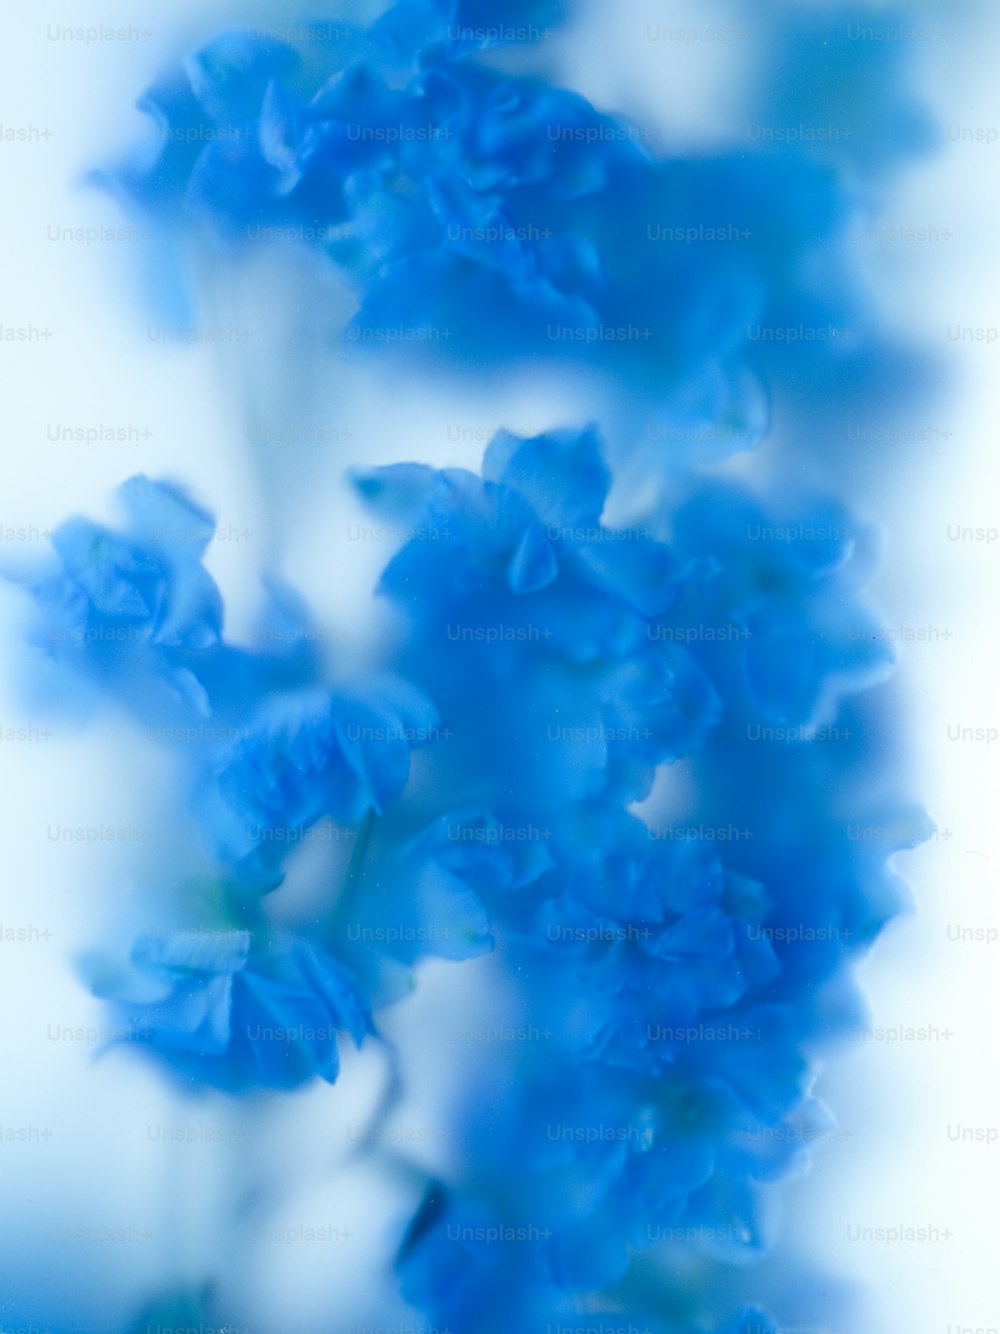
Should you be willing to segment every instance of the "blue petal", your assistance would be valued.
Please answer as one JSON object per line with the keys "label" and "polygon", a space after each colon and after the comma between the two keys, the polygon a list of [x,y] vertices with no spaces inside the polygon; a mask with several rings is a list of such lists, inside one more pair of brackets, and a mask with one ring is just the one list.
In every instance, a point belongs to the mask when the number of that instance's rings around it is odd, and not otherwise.
{"label": "blue petal", "polygon": [[550,585],[558,574],[558,561],[552,545],[539,525],[531,524],[526,529],[510,560],[507,575],[511,590],[516,594],[534,593]]}

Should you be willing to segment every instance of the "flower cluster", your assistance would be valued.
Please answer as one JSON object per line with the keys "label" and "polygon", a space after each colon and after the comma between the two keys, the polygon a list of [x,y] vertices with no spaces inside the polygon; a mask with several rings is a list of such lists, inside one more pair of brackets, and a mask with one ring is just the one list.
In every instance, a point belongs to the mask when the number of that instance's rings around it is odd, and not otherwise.
{"label": "flower cluster", "polygon": [[[342,334],[348,352],[484,373],[547,365],[585,368],[620,404],[699,402],[698,426],[726,412],[746,445],[766,428],[755,388],[777,355],[792,354],[832,371],[879,337],[843,244],[847,229],[870,201],[839,159],[814,153],[811,142],[733,143],[707,157],[670,156],[659,146],[660,132],[603,113],[577,94],[475,58],[484,41],[456,35],[522,30],[516,16],[477,22],[473,6],[459,5],[442,36],[443,6],[403,2],[365,30],[349,30],[342,41],[294,42],[257,30],[231,31],[215,39],[149,90],[140,105],[150,118],[148,141],[130,161],[98,178],[168,238],[157,261],[185,291],[183,238],[206,235],[236,253],[292,242],[327,255],[353,293],[355,309]],[[894,106],[900,80],[891,70],[882,95]]]}
{"label": "flower cluster", "polygon": [[201,920],[171,929],[164,940],[139,940],[128,968],[103,977],[96,987],[117,998],[127,1039],[145,1044],[182,1076],[229,1088],[286,1087],[317,1075],[336,1078],[338,1033],[346,1031],[359,1043],[371,1026],[355,981],[319,941],[277,936],[265,916],[258,897],[281,883],[289,856],[303,841],[326,830],[347,845],[396,800],[407,784],[412,749],[436,736],[436,714],[426,697],[404,681],[387,676],[330,688],[303,610],[288,590],[273,587],[263,622],[287,632],[256,651],[225,643],[221,595],[201,562],[215,523],[176,487],[135,476],[120,489],[126,522],[118,533],[83,519],[70,520],[52,535],[59,565],[29,582],[34,607],[33,664],[36,675],[53,674],[60,698],[77,694],[66,683],[107,694],[180,758],[193,818],[201,832],[212,893],[201,898]]}
{"label": "flower cluster", "polygon": [[[884,856],[921,838],[920,819],[878,858],[848,842],[835,800],[850,800],[850,778],[871,755],[868,741],[824,746],[822,727],[836,731],[850,695],[883,676],[889,664],[877,639],[856,648],[847,627],[878,625],[860,594],[870,568],[865,533],[840,511],[822,502],[778,523],[752,495],[700,481],[671,516],[672,542],[653,537],[654,520],[627,531],[602,526],[608,479],[593,432],[521,440],[501,433],[488,448],[481,478],[461,470],[396,467],[359,473],[355,483],[374,505],[451,534],[448,546],[409,541],[387,566],[381,589],[405,615],[397,654],[436,703],[457,741],[435,766],[434,792],[473,793],[482,806],[443,817],[463,884],[484,904],[503,974],[519,981],[494,1014],[514,1053],[496,1056],[483,1097],[469,1096],[462,1135],[469,1155],[451,1181],[438,1181],[400,1259],[405,1289],[419,1295],[434,1274],[434,1320],[462,1328],[529,1264],[542,1287],[517,1318],[536,1320],[552,1301],[622,1283],[635,1252],[652,1248],[727,1261],[765,1249],[760,1189],[809,1159],[795,1126],[830,1127],[829,1113],[811,1096],[812,1053],[862,1020],[846,971],[903,901]],[[683,824],[653,787],[654,775],[684,761],[698,774],[698,828]],[[533,847],[535,876],[511,878],[509,849]],[[456,1237],[475,1243],[458,1257]]]}
{"label": "flower cluster", "polygon": [[[751,494],[696,478],[674,508],[621,529],[603,523],[611,477],[594,431],[521,438],[501,432],[487,449],[481,474],[409,464],[355,471],[354,486],[367,503],[413,533],[386,566],[380,588],[401,616],[380,677],[332,691],[304,632],[278,654],[226,645],[220,595],[200,562],[213,522],[176,488],[134,477],[121,492],[128,520],[120,533],[74,519],[53,536],[61,568],[34,582],[38,654],[118,698],[162,735],[185,737],[194,812],[218,879],[197,920],[135,945],[128,961],[94,971],[93,988],[112,1002],[131,1042],[150,1048],[182,1081],[237,1091],[337,1078],[339,1037],[374,1033],[373,1011],[399,998],[422,957],[466,960],[492,952],[500,975],[491,1098],[469,1090],[456,1119],[462,1151],[450,1179],[434,1180],[399,1252],[402,1292],[435,1320],[462,1328],[520,1273],[519,1299],[497,1307],[503,1320],[568,1317],[580,1296],[627,1283],[633,1256],[649,1249],[723,1266],[766,1247],[760,1191],[809,1159],[796,1126],[829,1127],[829,1115],[811,1094],[811,1052],[861,1019],[846,969],[900,905],[885,857],[920,834],[877,850],[847,841],[833,798],[869,758],[867,741],[823,746],[822,729],[838,731],[850,697],[890,665],[861,591],[871,567],[865,530],[828,502],[776,515]],[[273,928],[259,894],[279,885],[291,848],[326,819],[354,838],[340,893],[317,887],[317,929],[293,936]],[[654,780],[682,764],[698,777],[698,829],[683,825]],[[307,614],[287,590],[272,590],[272,614],[305,631]],[[450,740],[424,748],[420,783],[409,781],[410,748],[433,733]],[[744,827],[717,842],[705,830],[713,812]],[[180,546],[163,538],[181,516],[199,537]],[[692,1300],[665,1285],[663,1310]],[[696,1318],[723,1318],[709,1302]]]}
{"label": "flower cluster", "polygon": [[265,648],[252,651],[224,642],[221,595],[201,561],[215,529],[214,521],[175,487],[138,476],[126,482],[119,493],[127,518],[121,534],[80,518],[67,522],[52,536],[60,568],[36,579],[32,587],[36,610],[33,640],[41,665],[110,693],[156,736],[183,750],[192,774],[192,798],[209,847],[220,866],[244,885],[267,890],[280,883],[284,856],[322,818],[359,824],[369,812],[381,814],[406,786],[411,749],[434,736],[436,719],[429,702],[404,681],[386,677],[329,689],[309,620],[288,589],[272,586],[260,623]]}
{"label": "flower cluster", "polygon": [[[674,463],[616,507],[617,452],[592,428],[493,437],[479,471],[409,462],[350,470],[357,497],[408,536],[381,573],[394,630],[364,680],[318,652],[303,602],[280,582],[266,588],[263,649],[227,642],[221,593],[203,565],[215,523],[180,487],[136,476],[123,486],[120,528],[71,519],[53,537],[58,564],[31,582],[37,680],[115,702],[174,751],[205,862],[202,882],[172,886],[165,931],[87,969],[132,1044],[149,1051],[186,1087],[240,1095],[338,1079],[341,1038],[379,1041],[384,1010],[417,989],[427,960],[448,960],[478,978],[490,1021],[470,1011],[454,1028],[488,1055],[462,1063],[447,1114],[455,1152],[433,1168],[412,1164],[419,1204],[401,1226],[393,1269],[399,1304],[458,1334],[578,1325],[581,1314],[661,1334],[768,1334],[778,1328],[732,1277],[768,1248],[767,1187],[808,1164],[810,1143],[835,1125],[814,1091],[818,1052],[864,1021],[852,968],[905,899],[886,859],[930,832],[923,816],[866,797],[891,781],[868,693],[893,663],[865,589],[874,568],[875,532],[829,497]],[[165,263],[199,230],[232,251],[293,240],[327,255],[356,297],[343,340],[387,359],[395,349],[475,372],[566,363],[606,380],[624,417],[655,400],[671,423],[707,419],[720,438],[750,442],[766,428],[762,378],[777,396],[789,355],[808,394],[843,357],[873,356],[874,323],[840,241],[853,210],[894,151],[920,142],[920,126],[883,51],[842,46],[797,101],[801,64],[822,39],[825,20],[785,12],[780,67],[761,99],[755,144],[700,158],[665,156],[645,131],[487,53],[542,41],[563,15],[553,0],[403,0],[367,28],[229,32],[201,48],[147,94],[149,151],[103,179],[166,229]],[[829,72],[845,65],[882,99],[833,138]],[[196,1323],[210,1315],[210,1298],[180,1295],[148,1308]],[[292,930],[274,893],[295,868],[302,913]],[[852,842],[845,827],[860,815],[897,832],[876,844]],[[299,860],[296,850],[328,833],[322,857]]]}

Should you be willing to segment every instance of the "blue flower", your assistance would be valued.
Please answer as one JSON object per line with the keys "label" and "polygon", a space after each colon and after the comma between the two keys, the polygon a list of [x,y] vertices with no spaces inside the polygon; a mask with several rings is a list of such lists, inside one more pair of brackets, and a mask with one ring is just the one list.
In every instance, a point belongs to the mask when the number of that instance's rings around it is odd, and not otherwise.
{"label": "blue flower", "polygon": [[552,35],[552,28],[564,19],[565,0],[519,0],[501,5],[492,0],[401,0],[375,23],[373,33],[382,38],[392,36],[394,50],[416,54],[431,49],[449,57],[457,57],[493,46],[544,41]]}
{"label": "blue flower", "polygon": [[[547,848],[548,831],[509,825],[483,809],[462,809],[440,817],[411,838],[391,838],[386,848],[371,851],[360,874],[356,904],[345,930],[348,949],[359,970],[371,966],[370,954],[390,957],[408,965],[427,955],[460,961],[492,950],[491,911],[494,901],[523,893],[550,869],[553,862]],[[368,947],[351,951],[350,941]]]}
{"label": "blue flower", "polygon": [[559,1292],[549,1277],[539,1254],[543,1229],[528,1220],[506,1221],[486,1204],[452,1198],[442,1185],[429,1190],[401,1245],[397,1262],[402,1292],[410,1303],[429,1314],[440,1328],[481,1330],[483,1334],[500,1334],[513,1328],[533,1329],[570,1319],[578,1309],[569,1295]]}
{"label": "blue flower", "polygon": [[[329,681],[307,637],[308,610],[281,584],[268,588],[269,648],[252,652],[224,641],[222,598],[202,563],[214,520],[175,486],[131,479],[119,531],[72,519],[54,538],[61,570],[36,582],[37,648],[58,671],[120,701],[136,718],[182,735],[193,813],[220,874],[198,901],[221,926],[167,930],[134,946],[127,968],[92,980],[117,1014],[119,1040],[145,1049],[186,1086],[246,1093],[338,1078],[340,1036],[359,1044],[375,1030],[371,1012],[405,992],[423,959],[480,960],[497,1018],[517,1037],[469,1064],[455,1106],[453,1150],[406,1230],[395,1264],[404,1297],[440,1325],[487,1334],[576,1323],[581,1312],[641,1320],[658,1334],[777,1334],[773,1319],[735,1293],[734,1271],[769,1247],[766,1187],[808,1164],[808,1136],[834,1124],[812,1092],[818,1054],[867,1022],[851,969],[906,900],[887,858],[927,836],[927,821],[900,801],[872,798],[891,781],[877,693],[893,661],[866,595],[876,536],[832,499],[752,491],[688,471],[693,456],[756,442],[790,371],[808,400],[863,381],[881,362],[880,334],[842,242],[891,162],[930,143],[922,113],[904,87],[902,46],[854,35],[844,13],[771,15],[773,60],[744,142],[698,160],[664,157],[644,130],[522,71],[517,55],[477,60],[488,47],[540,42],[565,5],[548,0],[402,0],[373,23],[287,43],[257,31],[226,33],[190,56],[142,100],[151,120],[147,149],[103,181],[159,223],[155,263],[161,296],[184,306],[186,248],[207,238],[214,254],[291,241],[324,255],[354,293],[345,350],[399,366],[495,376],[555,366],[613,423],[606,454],[594,430],[494,438],[479,473],[409,464],[354,471],[355,488],[372,508],[410,531],[379,583],[397,615],[391,661],[362,684]],[[356,842],[338,893],[314,874],[309,923],[293,935],[272,930],[258,896],[281,883],[291,850],[326,820],[347,826]],[[609,469],[655,408],[668,432],[713,428],[715,449],[646,451],[632,477]],[[614,481],[616,502],[635,504],[636,527],[605,522]],[[723,847],[703,831],[727,825],[742,833]],[[873,840],[851,835],[852,820],[882,830]],[[698,837],[662,835],[697,820]]]}
{"label": "blue flower", "polygon": [[179,730],[209,721],[223,730],[268,690],[289,689],[315,680],[319,658],[308,636],[304,610],[290,591],[271,581],[260,623],[268,647],[254,654],[224,644],[222,595],[201,562],[216,532],[214,519],[176,486],[136,475],[117,491],[124,519],[117,532],[82,518],[69,519],[51,537],[60,569],[18,581],[26,586],[36,604],[30,640],[40,662],[65,698],[67,681],[75,683],[74,695],[109,693],[144,723]]}
{"label": "blue flower", "polygon": [[141,939],[132,950],[132,972],[114,982],[102,984],[97,990],[114,1003],[121,1029],[114,1039],[142,1046],[164,1063],[173,1075],[188,1084],[213,1086],[236,1094],[254,1088],[293,1088],[317,1076],[332,1084],[340,1069],[338,1039],[345,1032],[359,1045],[372,1026],[366,1008],[345,968],[315,945],[303,939],[224,927],[213,930],[175,931]]}
{"label": "blue flower", "polygon": [[[762,430],[759,381],[770,364],[753,330],[850,328],[857,349],[871,323],[842,241],[859,202],[837,171],[799,151],[747,159],[743,144],[716,158],[670,160],[656,156],[647,131],[596,109],[575,93],[454,56],[551,15],[552,6],[529,6],[501,21],[490,6],[402,4],[371,28],[307,53],[247,31],[228,33],[209,44],[148,93],[141,106],[154,118],[154,148],[98,179],[163,225],[156,273],[174,272],[172,301],[186,303],[182,238],[205,230],[239,253],[250,244],[296,242],[326,253],[353,287],[358,309],[345,330],[346,349],[483,373],[507,373],[514,364],[580,366],[612,396],[625,418],[687,402],[698,427],[717,426],[720,410],[751,444]],[[852,347],[825,337],[796,347],[796,355],[842,359]]]}
{"label": "blue flower", "polygon": [[72,661],[86,673],[127,686],[132,675],[140,670],[181,692],[185,687],[184,660],[219,646],[223,611],[219,592],[200,562],[214,531],[213,519],[174,487],[134,476],[118,492],[126,517],[121,536],[82,518],[71,519],[56,530],[51,540],[62,567],[61,573],[41,579],[32,590],[39,607],[36,643],[49,657]]}
{"label": "blue flower", "polygon": [[408,782],[411,748],[435,735],[436,715],[424,696],[402,681],[367,682],[364,696],[316,689],[266,697],[248,717],[242,736],[212,759],[211,771],[197,790],[196,808],[216,858],[229,864],[241,882],[268,890],[281,881],[281,863],[305,831],[325,817],[347,824],[359,824],[369,813],[380,816]]}
{"label": "blue flower", "polygon": [[[854,854],[829,810],[830,779],[847,782],[846,753],[820,759],[806,729],[780,764],[745,732],[750,718],[812,725],[852,693],[884,675],[890,665],[873,616],[856,597],[871,568],[869,545],[835,506],[812,504],[798,520],[771,521],[741,491],[702,484],[677,514],[649,521],[672,531],[673,549],[636,530],[622,544],[601,522],[608,482],[592,435],[523,440],[501,435],[488,449],[482,481],[465,472],[402,466],[358,475],[359,488],[380,511],[412,527],[415,535],[389,564],[381,586],[406,609],[409,628],[400,657],[423,664],[423,683],[467,748],[437,773],[446,800],[449,782],[508,806],[515,824],[551,827],[550,864],[543,874],[499,896],[478,885],[475,866],[462,879],[487,907],[508,973],[519,978],[529,1022],[552,1034],[560,1080],[568,1079],[566,1061],[630,1072],[643,1080],[685,1080],[694,1089],[725,1089],[737,1113],[719,1138],[698,1144],[710,1175],[677,1198],[678,1225],[730,1229],[736,1249],[762,1246],[751,1182],[779,1170],[778,1161],[747,1146],[734,1155],[726,1144],[750,1120],[774,1130],[807,1107],[811,1047],[857,1025],[860,1008],[845,969],[899,907],[883,855]],[[653,767],[674,755],[650,725],[652,696],[617,730],[630,676],[641,681],[653,644],[690,647],[690,661],[701,660],[726,724],[718,741],[710,727],[687,743],[707,814],[741,789],[752,794],[753,818],[739,815],[759,837],[730,867],[702,840],[650,844],[645,826],[619,812],[628,800],[647,793]],[[564,724],[548,742],[591,734],[570,724],[588,708],[603,719],[587,759],[605,781],[572,784],[549,753],[533,748],[529,763],[512,762],[512,749],[547,690],[537,665],[565,655],[588,670],[559,677],[558,705]],[[648,1215],[640,1184],[621,1188],[639,1222]],[[874,634],[855,649],[850,617]],[[621,773],[646,762],[644,781],[622,781]],[[603,1249],[603,1265],[622,1264],[622,1253]],[[796,888],[806,881],[816,888],[806,906]],[[788,809],[803,811],[789,826]]]}
{"label": "blue flower", "polygon": [[388,564],[380,590],[405,609],[411,628],[400,656],[437,704],[454,737],[450,751],[456,760],[466,750],[470,775],[518,769],[519,808],[543,823],[569,798],[608,796],[636,800],[647,793],[655,765],[678,758],[702,745],[718,719],[719,701],[707,678],[681,645],[650,641],[650,622],[674,603],[684,575],[670,551],[645,531],[609,529],[600,522],[610,480],[593,433],[564,433],[524,441],[501,433],[488,448],[481,479],[470,472],[402,466],[357,475],[358,488],[383,514],[406,515],[416,534]]}
{"label": "blue flower", "polygon": [[180,744],[191,770],[192,802],[211,854],[245,885],[266,891],[281,882],[283,861],[308,829],[325,817],[350,825],[383,813],[407,785],[411,749],[435,738],[437,717],[427,698],[401,678],[379,677],[334,691],[324,684],[308,612],[292,591],[272,579],[258,628],[263,647],[252,651],[228,645],[223,639],[221,594],[201,562],[215,529],[214,520],[174,487],[136,476],[119,490],[127,518],[120,533],[78,517],[58,528],[52,540],[62,569],[33,583],[35,648],[57,667],[63,698],[66,680],[125,705],[152,735]]}
{"label": "blue flower", "polygon": [[841,696],[884,680],[896,660],[870,607],[859,594],[874,570],[874,532],[829,501],[767,506],[733,485],[701,485],[671,519],[674,546],[679,560],[694,561],[684,601],[672,623],[656,632],[688,643],[726,700],[729,715],[742,724],[784,725],[792,735],[800,728],[804,738],[831,717]]}

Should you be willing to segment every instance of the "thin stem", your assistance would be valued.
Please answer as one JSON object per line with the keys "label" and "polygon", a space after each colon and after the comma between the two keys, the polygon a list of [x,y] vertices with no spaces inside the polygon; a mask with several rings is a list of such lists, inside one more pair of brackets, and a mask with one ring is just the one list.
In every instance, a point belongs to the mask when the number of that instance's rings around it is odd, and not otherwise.
{"label": "thin stem", "polygon": [[370,808],[358,827],[356,839],[351,855],[331,922],[331,936],[336,936],[343,925],[346,911],[353,902],[364,862],[370,843],[376,817],[374,809]]}

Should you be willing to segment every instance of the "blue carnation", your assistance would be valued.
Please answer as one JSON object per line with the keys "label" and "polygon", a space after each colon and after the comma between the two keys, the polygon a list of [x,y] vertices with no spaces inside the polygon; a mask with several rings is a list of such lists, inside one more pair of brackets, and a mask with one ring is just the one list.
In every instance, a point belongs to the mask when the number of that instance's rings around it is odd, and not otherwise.
{"label": "blue carnation", "polygon": [[211,517],[174,487],[135,476],[118,492],[126,520],[119,534],[81,518],[69,520],[54,532],[52,543],[62,568],[60,573],[41,578],[32,589],[39,608],[36,643],[49,657],[73,661],[82,671],[126,686],[131,675],[140,670],[179,691],[186,685],[185,659],[217,647],[221,639],[222,607],[218,590],[200,562],[215,529]]}
{"label": "blue carnation", "polygon": [[482,1330],[484,1334],[501,1334],[512,1327],[541,1328],[544,1324],[565,1322],[577,1312],[573,1299],[553,1285],[539,1253],[544,1229],[529,1221],[506,1222],[486,1204],[451,1198],[444,1185],[430,1188],[422,1206],[412,1222],[400,1248],[397,1264],[403,1295],[417,1308],[427,1312],[441,1328]]}
{"label": "blue carnation", "polygon": [[[601,521],[609,480],[594,434],[586,432],[539,437],[528,442],[501,434],[488,449],[482,479],[466,471],[403,467],[359,474],[358,489],[385,513],[405,513],[419,535],[404,545],[385,570],[380,589],[404,608],[413,628],[400,658],[411,664],[454,734],[453,754],[472,746],[480,772],[487,754],[495,767],[517,764],[512,748],[524,752],[521,809],[544,821],[554,801],[613,793],[636,800],[647,793],[655,765],[678,758],[703,744],[719,717],[719,701],[708,679],[682,645],[651,641],[650,621],[673,604],[685,576],[669,549],[644,531],[607,529]],[[491,681],[491,708],[483,712],[481,691]]]}
{"label": "blue carnation", "polygon": [[696,561],[685,590],[686,599],[673,625],[656,632],[688,643],[741,723],[779,724],[807,735],[830,718],[841,695],[884,680],[895,662],[894,652],[879,632],[879,620],[860,592],[874,570],[875,533],[839,506],[827,501],[784,505],[777,512],[731,484],[701,486],[671,519],[677,558]]}
{"label": "blue carnation", "polygon": [[410,838],[393,837],[383,849],[372,849],[361,872],[350,922],[344,926],[341,944],[366,972],[372,968],[371,954],[390,957],[407,966],[428,955],[459,961],[493,950],[492,922],[496,901],[523,895],[549,871],[553,862],[547,846],[552,830],[526,828],[505,822],[486,810],[465,808],[444,814]]}
{"label": "blue carnation", "polygon": [[268,692],[312,683],[319,670],[319,658],[308,636],[304,610],[291,592],[272,580],[261,617],[262,632],[268,634],[266,649],[252,653],[227,645],[223,638],[223,606],[220,592],[202,562],[215,531],[214,518],[174,485],[137,475],[120,486],[117,496],[124,520],[113,530],[78,516],[62,524],[51,537],[59,568],[17,580],[28,589],[35,606],[31,635],[33,649],[58,682],[73,681],[78,695],[108,693],[144,723],[181,734],[186,726],[210,722],[221,730],[236,723],[252,701]]}
{"label": "blue carnation", "polygon": [[[701,481],[673,513],[655,514],[621,546],[602,522],[608,479],[594,436],[565,434],[526,441],[502,433],[488,449],[482,476],[406,465],[356,475],[357,486],[373,506],[419,532],[390,562],[381,585],[408,617],[402,657],[422,664],[423,682],[458,736],[469,733],[469,758],[451,752],[439,785],[469,784],[483,800],[511,799],[504,772],[517,775],[516,819],[552,819],[544,873],[498,893],[486,864],[467,863],[461,880],[487,907],[499,963],[517,982],[517,1011],[505,1018],[547,1037],[510,1064],[518,1097],[489,1103],[489,1134],[471,1105],[462,1132],[476,1149],[464,1191],[506,1204],[497,1217],[515,1232],[529,1217],[546,1231],[531,1254],[554,1287],[570,1293],[624,1280],[635,1254],[661,1245],[729,1265],[762,1254],[769,1243],[761,1188],[808,1161],[795,1126],[823,1124],[824,1111],[810,1096],[815,1051],[861,1023],[863,1011],[848,970],[902,903],[885,864],[888,848],[851,848],[830,805],[869,748],[825,749],[816,728],[892,667],[862,590],[872,570],[872,536],[831,502],[790,501],[778,518],[742,490]],[[509,756],[546,689],[537,664],[566,656],[579,674],[560,677],[559,708],[566,719],[611,705],[620,711],[651,661],[652,644],[681,650],[717,702],[713,724],[687,743],[705,814],[742,820],[760,837],[725,852],[699,838],[659,843],[622,807],[649,785],[621,781],[614,748],[599,729],[589,759],[606,780],[597,785],[568,784],[553,760],[532,751],[537,784]],[[571,1125],[581,1106],[606,1112],[608,1125],[630,1126],[637,1134],[624,1142],[541,1144],[542,1116]],[[652,769],[679,753],[652,740],[644,753],[639,724],[654,738],[652,694],[640,690],[620,759]],[[526,1171],[523,1191],[510,1191],[506,1165],[516,1151]],[[455,633],[470,627],[510,626],[511,634]],[[753,726],[778,728],[773,743],[751,737]],[[559,600],[573,609],[572,624],[547,610]],[[542,623],[550,633],[532,638],[526,629]]]}
{"label": "blue carnation", "polygon": [[123,703],[151,734],[180,744],[189,766],[193,808],[212,856],[243,884],[264,891],[280,883],[287,854],[310,828],[325,817],[349,825],[383,813],[408,783],[411,750],[436,737],[437,714],[425,696],[404,680],[384,675],[333,691],[325,682],[308,612],[293,592],[272,579],[260,623],[261,649],[245,650],[224,642],[222,596],[201,562],[215,529],[213,519],[174,487],[136,476],[119,489],[126,521],[117,533],[78,517],[58,528],[52,540],[61,568],[29,585],[35,602],[34,645],[72,684]]}
{"label": "blue carnation", "polygon": [[316,689],[266,697],[247,719],[243,735],[215,756],[198,792],[196,808],[217,859],[229,863],[242,882],[269,889],[281,879],[281,863],[303,834],[324,817],[346,824],[358,824],[369,814],[379,815],[400,795],[408,780],[411,749],[433,735],[437,716],[424,697],[401,681],[370,682],[364,696]]}
{"label": "blue carnation", "polygon": [[236,1093],[255,1088],[293,1088],[316,1076],[333,1083],[339,1071],[338,1037],[345,1032],[358,1046],[371,1028],[370,1018],[354,982],[343,966],[309,941],[291,936],[267,935],[234,928],[175,932],[140,940],[133,950],[131,972],[99,989],[115,1006],[121,1027],[121,1040],[139,1045],[160,1059],[175,1077],[197,1086],[205,1084]]}
{"label": "blue carnation", "polygon": [[[542,41],[566,9],[558,0],[402,0],[373,22],[288,41],[254,30],[221,34],[165,75],[140,103],[151,119],[147,149],[102,181],[157,222],[157,285],[176,306],[188,300],[184,261],[191,241],[244,257],[252,245],[292,242],[318,251],[354,293],[343,345],[382,364],[481,375],[566,368],[612,423],[606,450],[593,429],[493,438],[479,472],[409,463],[353,471],[355,489],[377,513],[410,530],[378,586],[395,613],[389,658],[363,683],[330,680],[308,637],[309,613],[290,589],[270,584],[265,617],[277,632],[263,652],[226,643],[221,595],[202,564],[214,520],[178,487],[134,477],[122,490],[125,521],[114,530],[75,518],[54,536],[59,569],[33,582],[37,652],[54,673],[185,742],[183,774],[217,877],[190,895],[219,926],[166,930],[92,981],[117,1016],[120,1041],[145,1049],[183,1086],[244,1094],[338,1079],[342,1035],[359,1045],[376,1030],[370,1013],[405,993],[426,958],[478,962],[497,1020],[536,1039],[501,1043],[468,1066],[453,1102],[453,1151],[437,1164],[402,1239],[395,1266],[403,1297],[441,1327],[483,1332],[638,1319],[658,1334],[777,1334],[769,1317],[731,1277],[770,1246],[767,1187],[808,1165],[807,1131],[834,1124],[812,1092],[818,1054],[867,1022],[852,968],[907,900],[888,857],[928,835],[928,821],[900,800],[876,800],[887,779],[880,697],[865,695],[894,665],[866,591],[878,536],[832,498],[750,490],[689,471],[691,457],[756,442],[789,372],[809,397],[860,384],[881,358],[880,332],[842,244],[888,165],[931,142],[922,112],[906,89],[901,45],[854,39],[846,10],[765,17],[772,60],[743,142],[695,160],[665,156],[640,128],[524,71],[516,49],[494,61],[487,49]],[[258,896],[280,885],[292,850],[326,820],[348,826],[355,841],[346,874],[313,873],[308,921],[295,935],[271,927]],[[655,407],[668,434],[710,426],[717,449],[646,450],[632,476],[610,469]],[[176,1293],[161,1308],[204,1316],[208,1296]],[[635,526],[606,520],[613,483]],[[853,819],[888,831],[873,844],[850,834]],[[722,847],[703,831],[725,825],[745,832]],[[403,1091],[392,1078],[379,1119]]]}
{"label": "blue carnation", "polygon": [[[179,266],[183,236],[202,227],[238,252],[251,243],[300,243],[327,255],[354,289],[357,308],[344,333],[347,349],[481,373],[544,363],[586,367],[629,416],[642,405],[672,412],[683,397],[701,428],[726,413],[743,444],[757,440],[762,428],[759,382],[771,363],[754,329],[849,329],[855,343],[830,338],[796,345],[796,354],[837,359],[860,346],[871,322],[841,242],[859,203],[835,168],[802,152],[747,158],[744,149],[696,161],[658,158],[646,130],[599,111],[575,93],[454,56],[552,15],[553,6],[536,5],[502,19],[489,6],[403,3],[373,25],[308,53],[250,32],[227,32],[148,92],[141,106],[155,119],[154,148],[100,178],[131,206],[160,218],[165,237],[159,272]],[[721,243],[707,219],[726,219]],[[178,268],[174,299],[186,300]]]}

